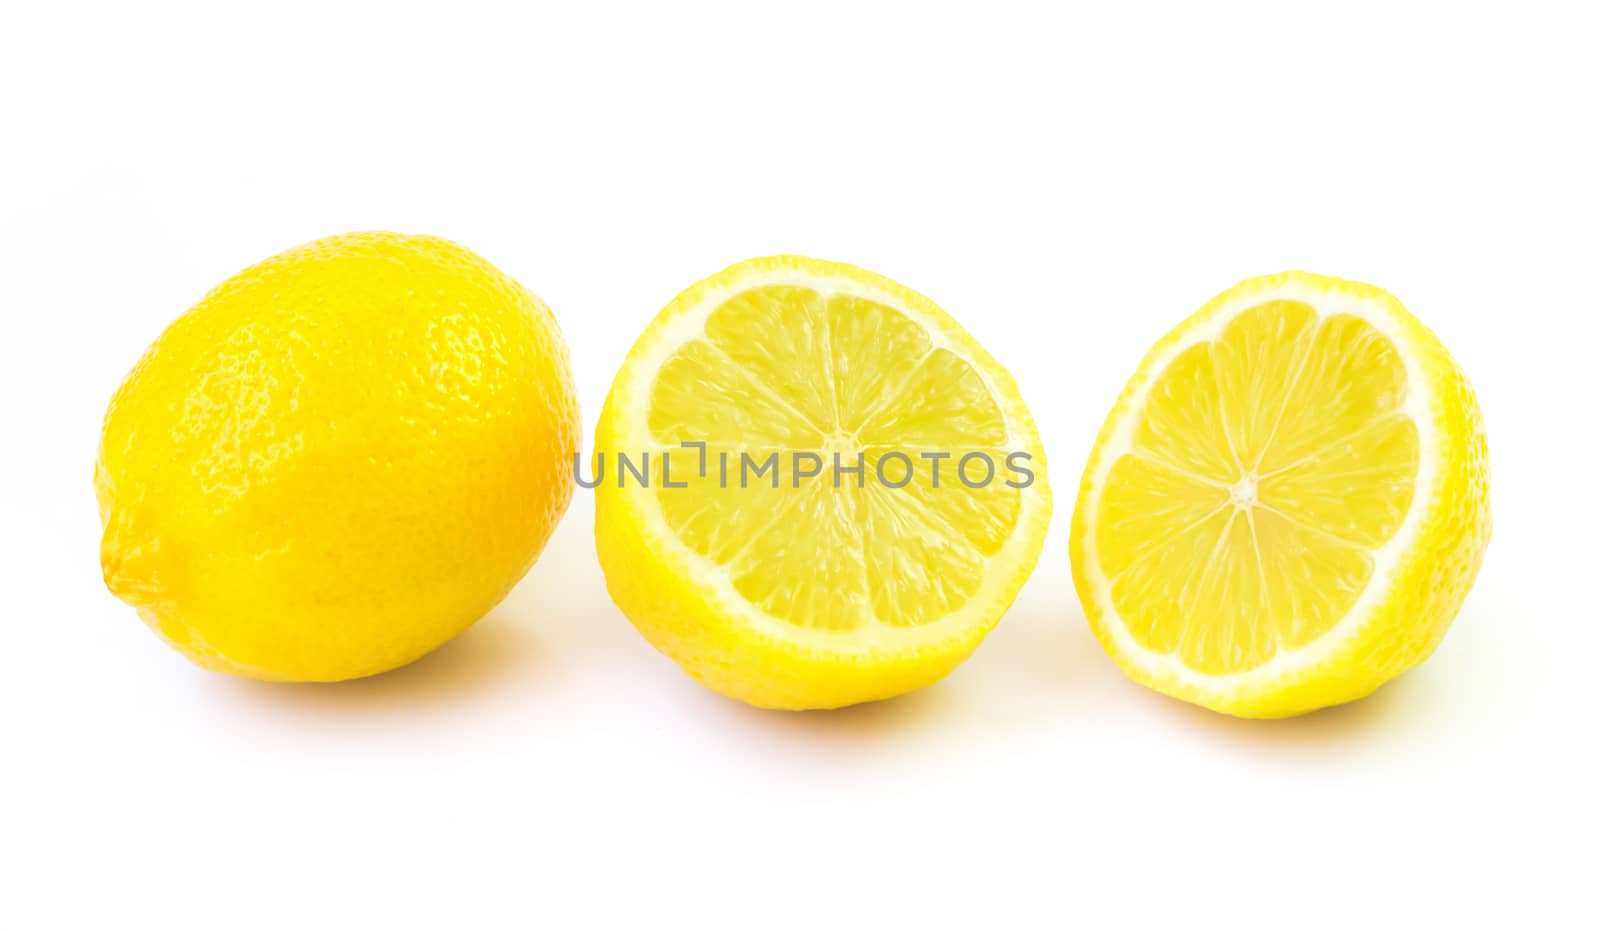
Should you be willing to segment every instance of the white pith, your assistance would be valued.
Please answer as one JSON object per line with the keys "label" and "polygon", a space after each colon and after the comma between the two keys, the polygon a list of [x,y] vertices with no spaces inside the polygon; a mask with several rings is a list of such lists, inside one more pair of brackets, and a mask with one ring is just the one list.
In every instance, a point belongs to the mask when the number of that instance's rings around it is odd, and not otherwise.
{"label": "white pith", "polygon": [[962,607],[943,619],[911,628],[875,621],[846,632],[805,627],[771,615],[753,604],[736,590],[728,567],[701,555],[682,542],[668,523],[654,493],[635,484],[617,490],[622,504],[638,516],[647,542],[661,548],[709,596],[718,617],[775,641],[837,655],[902,654],[957,638],[968,639],[974,626],[991,627],[1031,570],[1049,513],[1047,464],[1031,420],[1008,376],[947,318],[921,310],[912,297],[886,281],[882,287],[846,274],[818,274],[809,268],[780,264],[731,276],[719,275],[681,297],[675,313],[656,322],[642,339],[628,368],[629,377],[614,394],[617,437],[639,439],[641,449],[671,448],[651,434],[647,420],[651,387],[657,372],[678,348],[690,341],[704,338],[706,318],[718,307],[740,292],[771,285],[790,285],[813,289],[823,298],[851,296],[888,306],[924,327],[933,349],[944,349],[970,362],[1002,412],[1006,427],[1005,449],[1032,452],[1035,483],[1021,494],[1017,522],[1000,551],[985,559],[980,587]]}
{"label": "white pith", "polygon": [[[1432,499],[1438,471],[1436,405],[1428,381],[1405,335],[1401,322],[1382,299],[1310,280],[1290,278],[1266,287],[1243,288],[1224,297],[1208,316],[1173,344],[1161,349],[1141,367],[1143,378],[1120,410],[1120,417],[1099,454],[1093,474],[1086,481],[1087,493],[1084,504],[1087,521],[1083,535],[1084,565],[1080,567],[1101,615],[1103,629],[1123,656],[1155,680],[1169,680],[1205,692],[1224,696],[1268,684],[1316,666],[1357,635],[1387,597],[1397,566],[1411,549]],[[1225,675],[1207,675],[1186,665],[1178,653],[1155,653],[1134,640],[1114,607],[1096,547],[1095,523],[1106,478],[1114,463],[1133,449],[1132,440],[1150,391],[1173,361],[1195,344],[1215,341],[1236,315],[1272,300],[1300,301],[1314,309],[1320,322],[1335,315],[1352,315],[1366,322],[1392,344],[1404,364],[1407,390],[1400,412],[1411,418],[1418,431],[1418,466],[1409,508],[1401,525],[1384,545],[1370,550],[1374,568],[1361,595],[1342,620],[1316,640],[1297,649],[1281,648],[1268,662],[1247,671]],[[1255,495],[1245,480],[1230,488],[1231,496]]]}

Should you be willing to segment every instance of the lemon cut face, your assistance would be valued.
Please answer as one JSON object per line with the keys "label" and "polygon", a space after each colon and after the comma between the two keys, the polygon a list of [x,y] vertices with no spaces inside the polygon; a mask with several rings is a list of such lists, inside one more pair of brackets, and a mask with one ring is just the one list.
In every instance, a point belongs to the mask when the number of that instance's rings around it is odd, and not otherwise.
{"label": "lemon cut face", "polygon": [[597,452],[650,460],[651,485],[617,481],[616,465],[597,460],[597,545],[613,598],[648,639],[712,689],[757,705],[790,708],[831,707],[895,695],[938,679],[965,658],[1004,612],[1036,562],[1050,506],[1043,454],[1032,422],[1010,377],[947,316],[924,297],[855,267],[793,257],[744,262],[688,290],[667,308],[638,342],[617,378],[597,432]]}
{"label": "lemon cut face", "polygon": [[1153,349],[1107,419],[1082,482],[1073,528],[1074,578],[1096,636],[1131,677],[1168,694],[1239,716],[1282,716],[1357,698],[1425,659],[1441,639],[1476,574],[1489,534],[1487,450],[1477,403],[1461,371],[1439,342],[1390,295],[1371,287],[1300,272],[1247,280],[1214,300]]}

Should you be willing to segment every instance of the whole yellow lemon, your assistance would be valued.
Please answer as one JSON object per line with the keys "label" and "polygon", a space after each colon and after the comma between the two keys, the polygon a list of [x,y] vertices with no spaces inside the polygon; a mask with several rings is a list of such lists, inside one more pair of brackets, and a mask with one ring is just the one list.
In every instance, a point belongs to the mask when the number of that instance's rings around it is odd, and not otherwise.
{"label": "whole yellow lemon", "polygon": [[162,638],[202,667],[260,679],[328,682],[380,673],[413,661],[463,631],[502,599],[534,563],[569,503],[580,426],[567,350],[551,311],[529,291],[470,251],[443,239],[371,231],[321,239],[272,257],[224,282],[169,327],[116,391],[105,417],[94,478],[103,528],[101,559],[106,584]]}

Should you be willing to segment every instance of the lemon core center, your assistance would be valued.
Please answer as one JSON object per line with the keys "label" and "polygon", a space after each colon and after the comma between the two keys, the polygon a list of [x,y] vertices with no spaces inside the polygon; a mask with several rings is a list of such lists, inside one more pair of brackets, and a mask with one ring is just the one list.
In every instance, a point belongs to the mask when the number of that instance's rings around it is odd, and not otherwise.
{"label": "lemon core center", "polygon": [[835,432],[824,436],[820,451],[826,461],[837,455],[841,460],[853,462],[862,449],[854,434],[843,432]]}
{"label": "lemon core center", "polygon": [[1245,473],[1241,479],[1228,488],[1230,502],[1234,507],[1242,510],[1252,508],[1257,502],[1257,476],[1252,473]]}

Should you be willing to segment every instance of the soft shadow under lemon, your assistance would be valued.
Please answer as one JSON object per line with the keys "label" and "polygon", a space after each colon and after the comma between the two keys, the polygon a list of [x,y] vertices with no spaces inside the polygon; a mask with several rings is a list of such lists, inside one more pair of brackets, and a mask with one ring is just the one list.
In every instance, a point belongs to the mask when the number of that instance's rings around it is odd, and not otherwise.
{"label": "soft shadow under lemon", "polygon": [[336,683],[274,683],[243,679],[227,679],[229,685],[256,702],[320,717],[337,716],[387,715],[399,712],[423,712],[447,707],[513,686],[517,682],[537,675],[541,657],[538,639],[530,628],[495,610],[463,633],[414,663],[379,675]]}
{"label": "soft shadow under lemon", "polygon": [[1177,718],[1182,726],[1209,738],[1220,740],[1248,750],[1274,754],[1344,750],[1361,744],[1370,748],[1375,740],[1422,726],[1435,696],[1434,677],[1427,668],[1418,668],[1390,682],[1364,698],[1289,718],[1256,720],[1228,716],[1171,698],[1129,682],[1127,691],[1139,694],[1139,700],[1158,706],[1161,714]]}

